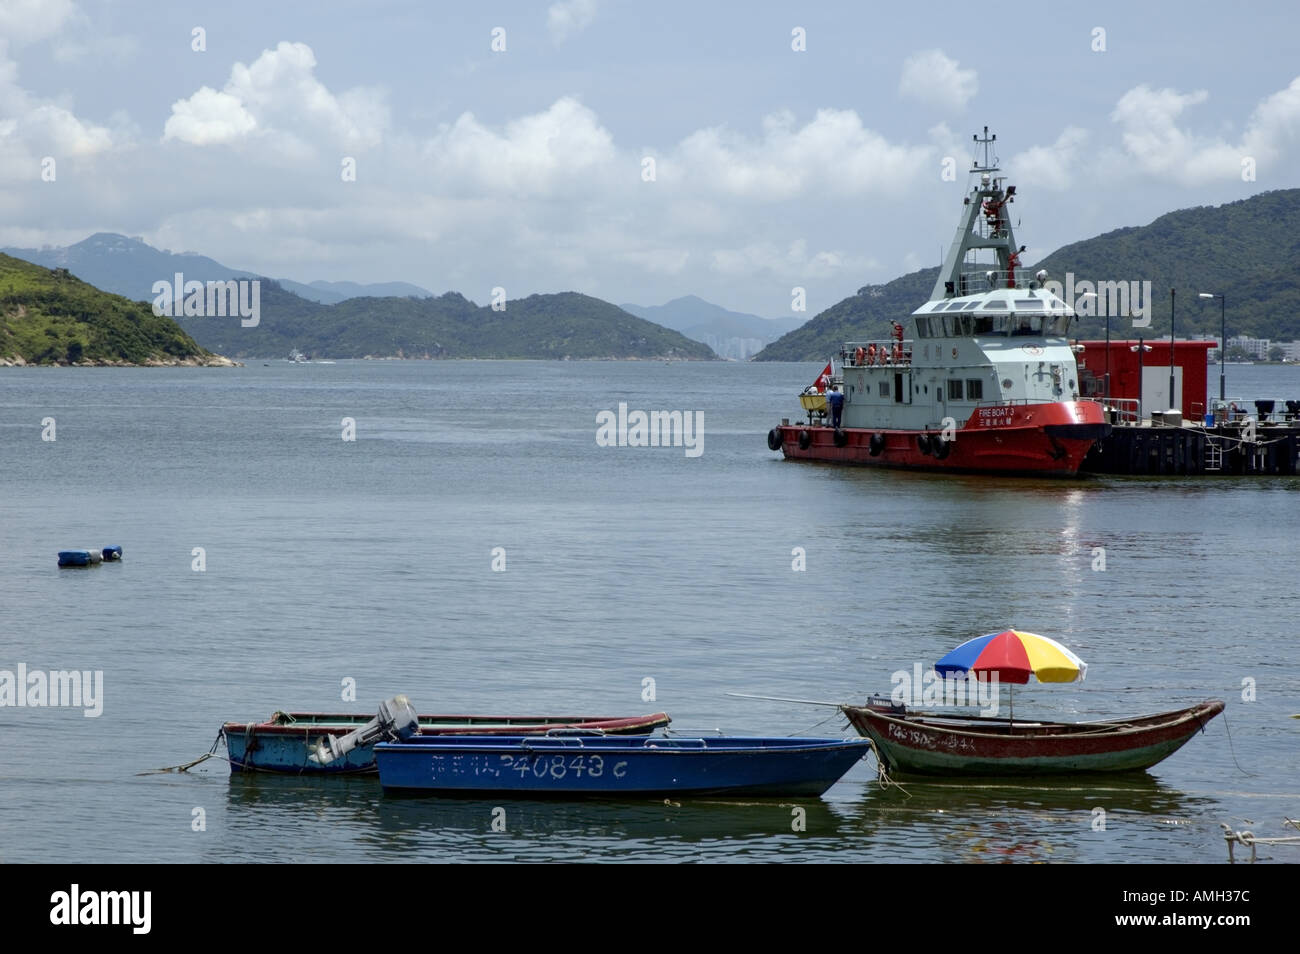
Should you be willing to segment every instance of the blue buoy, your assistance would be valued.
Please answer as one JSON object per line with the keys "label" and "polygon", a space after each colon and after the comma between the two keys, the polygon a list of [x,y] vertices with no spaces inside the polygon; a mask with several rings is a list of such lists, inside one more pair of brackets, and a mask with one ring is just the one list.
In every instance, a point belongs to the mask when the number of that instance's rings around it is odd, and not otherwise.
{"label": "blue buoy", "polygon": [[122,558],[122,546],[107,546],[102,549],[102,557],[104,561],[120,561]]}
{"label": "blue buoy", "polygon": [[58,552],[58,566],[63,567],[79,567],[88,566],[97,561],[92,561],[92,552],[88,550],[66,550]]}

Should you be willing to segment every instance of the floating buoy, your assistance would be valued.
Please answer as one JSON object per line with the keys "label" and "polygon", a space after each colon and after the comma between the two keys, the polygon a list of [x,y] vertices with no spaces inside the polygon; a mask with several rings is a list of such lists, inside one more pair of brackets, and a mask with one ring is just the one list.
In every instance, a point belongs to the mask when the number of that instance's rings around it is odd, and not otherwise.
{"label": "floating buoy", "polygon": [[112,562],[122,560],[122,547],[118,545],[104,547],[102,550],[102,560]]}
{"label": "floating buoy", "polygon": [[58,566],[63,567],[82,567],[100,563],[103,559],[100,550],[75,549],[75,550],[58,551]]}

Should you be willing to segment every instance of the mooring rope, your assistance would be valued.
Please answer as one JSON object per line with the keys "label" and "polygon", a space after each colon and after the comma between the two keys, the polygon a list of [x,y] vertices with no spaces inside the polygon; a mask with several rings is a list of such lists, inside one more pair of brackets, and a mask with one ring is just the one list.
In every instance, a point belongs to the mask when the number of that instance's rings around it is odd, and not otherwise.
{"label": "mooring rope", "polygon": [[[1234,853],[1234,844],[1239,844],[1250,847],[1251,854],[1249,863],[1254,864],[1257,860],[1257,845],[1281,845],[1300,846],[1300,836],[1268,837],[1258,837],[1251,830],[1235,831],[1226,823],[1221,823],[1228,848],[1229,862],[1235,864]],[[1300,822],[1289,818],[1284,818],[1284,827],[1289,826],[1300,830]]]}
{"label": "mooring rope", "polygon": [[182,773],[210,759],[214,758],[230,762],[229,757],[217,755],[216,751],[224,737],[224,729],[219,731],[208,752],[191,761],[180,765],[155,769],[137,773],[138,776],[175,772]]}
{"label": "mooring rope", "polygon": [[[1238,770],[1247,776],[1254,777],[1253,773],[1246,771],[1240,764],[1236,758],[1235,754],[1235,750],[1232,743],[1230,731],[1228,725],[1226,709],[1223,715],[1223,721],[1229,744],[1230,754]],[[1202,733],[1205,733],[1205,726],[1202,724]]]}
{"label": "mooring rope", "polygon": [[874,740],[868,737],[871,754],[875,757],[877,768],[877,783],[881,790],[887,790],[891,788],[898,788],[908,799],[912,797],[904,786],[889,776],[884,761],[880,755]]}
{"label": "mooring rope", "polygon": [[820,721],[807,728],[791,733],[787,736],[791,738],[801,736],[816,730],[841,714],[837,711]]}

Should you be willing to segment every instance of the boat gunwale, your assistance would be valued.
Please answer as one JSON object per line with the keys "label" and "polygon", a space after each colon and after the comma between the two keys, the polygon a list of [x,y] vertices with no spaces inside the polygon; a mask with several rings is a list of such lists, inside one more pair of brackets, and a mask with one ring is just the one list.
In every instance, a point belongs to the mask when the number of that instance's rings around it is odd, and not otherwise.
{"label": "boat gunwale", "polygon": [[[418,715],[418,735],[454,734],[458,729],[470,734],[474,730],[504,733],[517,729],[561,729],[602,728],[606,731],[621,731],[644,728],[648,731],[671,724],[671,717],[664,711],[638,716],[612,717],[503,716],[455,715]],[[295,735],[301,733],[345,734],[367,724],[373,717],[350,713],[284,713],[296,721],[280,722],[273,719],[261,722],[225,722],[222,726],[222,733],[241,734]]]}
{"label": "boat gunwale", "polygon": [[[855,714],[889,723],[935,732],[940,732],[986,740],[1033,742],[1079,738],[1116,738],[1141,732],[1146,733],[1174,728],[1182,723],[1195,721],[1203,732],[1207,721],[1225,710],[1226,705],[1221,699],[1207,700],[1187,708],[1126,719],[1071,723],[1057,722],[1035,722],[1001,720],[994,717],[948,717],[931,713],[897,714],[866,706],[842,705],[840,710],[852,721]],[[982,719],[992,726],[1002,726],[1006,732],[973,731],[945,722],[949,719],[956,724]],[[1045,731],[1028,731],[1022,735],[1015,735],[1014,730],[1017,726]],[[891,740],[891,744],[911,748],[899,740]],[[1051,729],[1066,729],[1070,731],[1052,733]]]}
{"label": "boat gunwale", "polygon": [[413,739],[394,742],[375,743],[376,755],[403,752],[414,754],[431,751],[468,752],[478,748],[494,753],[512,749],[525,752],[545,750],[550,754],[554,751],[599,753],[641,753],[657,755],[781,755],[835,752],[858,748],[865,754],[870,751],[871,741],[862,737],[842,738],[742,737],[718,737],[524,736],[438,736],[431,739]]}

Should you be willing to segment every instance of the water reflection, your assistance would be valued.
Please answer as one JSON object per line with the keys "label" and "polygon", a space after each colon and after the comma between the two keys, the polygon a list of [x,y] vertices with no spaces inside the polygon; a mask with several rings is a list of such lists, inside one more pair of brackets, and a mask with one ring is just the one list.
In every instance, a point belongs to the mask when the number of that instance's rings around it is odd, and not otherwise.
{"label": "water reflection", "polygon": [[[376,779],[352,778],[332,779],[267,775],[235,775],[230,778],[227,799],[227,828],[252,832],[328,828],[334,848],[370,856],[412,852],[435,855],[452,850],[494,858],[502,850],[536,859],[546,857],[621,856],[649,850],[687,858],[695,847],[725,846],[723,853],[745,850],[774,850],[773,836],[787,835],[828,847],[840,843],[846,831],[843,811],[819,799],[682,798],[553,800],[539,799],[493,799],[385,796]],[[496,819],[505,831],[492,830]]]}
{"label": "water reflection", "polygon": [[1217,805],[1213,798],[1174,789],[1144,772],[1094,778],[1027,780],[971,779],[904,779],[901,789],[868,785],[861,800],[842,804],[853,826],[910,858],[937,849],[958,862],[1075,861],[1097,858],[1099,851],[1112,851],[1117,860],[1129,853],[1149,850],[1153,837],[1173,826],[1186,825],[1204,828]]}

